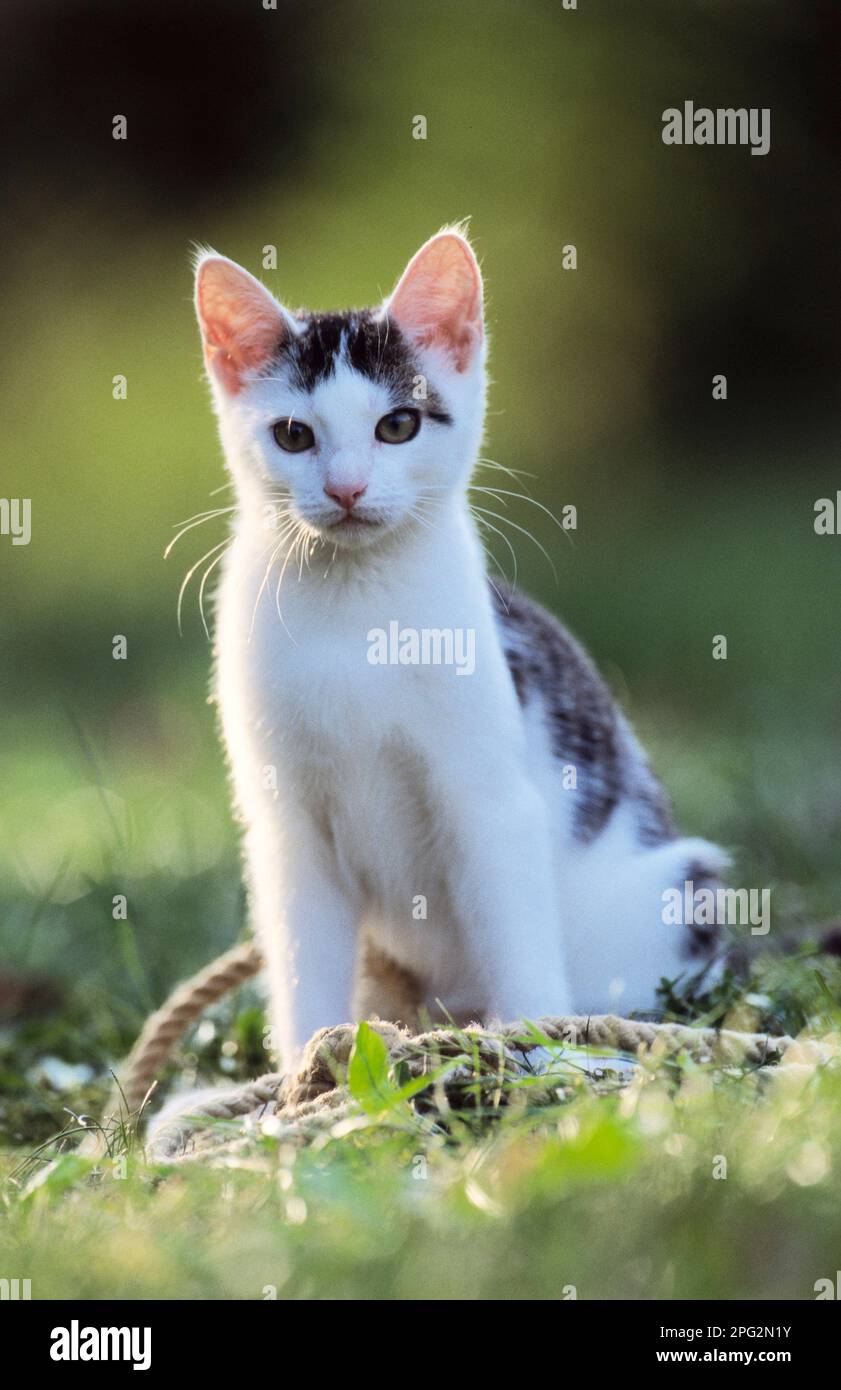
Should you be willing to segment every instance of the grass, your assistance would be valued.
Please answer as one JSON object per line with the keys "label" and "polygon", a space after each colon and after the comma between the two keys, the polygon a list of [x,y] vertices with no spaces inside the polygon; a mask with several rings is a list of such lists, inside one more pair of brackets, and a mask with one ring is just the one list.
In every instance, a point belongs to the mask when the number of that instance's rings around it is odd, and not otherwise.
{"label": "grass", "polygon": [[[42,902],[37,913],[45,956],[30,939],[34,961],[56,960],[55,935],[87,919],[89,934],[59,1008],[32,1015],[0,1032],[1,1112],[6,1177],[0,1231],[0,1271],[32,1281],[33,1298],[259,1299],[263,1298],[510,1299],[813,1298],[816,1280],[834,1275],[841,1235],[836,1189],[841,1153],[841,1068],[831,1064],[767,1076],[750,1069],[715,1070],[687,1059],[654,1059],[631,1081],[608,1068],[595,1083],[567,1056],[557,1081],[476,1073],[468,1050],[461,1078],[406,1096],[405,1082],[363,1044],[350,1068],[350,1112],[335,1126],[255,1134],[240,1146],[178,1165],[149,1161],[136,1123],[113,1135],[111,1156],[98,1165],[75,1154],[80,1114],[97,1115],[105,1098],[111,1064],[128,1045],[150,1000],[237,933],[242,921],[233,843],[221,843],[214,863],[188,855],[189,833],[181,841],[184,862],[148,868],[154,817],[134,792],[121,852],[140,867],[128,901],[143,904],[143,920],[169,911],[173,937],[159,930],[144,936],[137,919],[115,924],[106,910],[116,881],[107,838],[123,834],[116,822],[96,836],[102,876],[66,903]],[[745,980],[729,979],[713,994],[697,995],[686,980],[663,984],[663,1016],[826,1037],[841,1032],[841,964],[807,945],[793,910],[787,952],[763,947]],[[182,1046],[172,1067],[189,1080],[248,1079],[267,1069],[260,998],[247,988],[214,1008]],[[160,813],[160,789],[142,788]],[[751,824],[742,826],[749,856]],[[46,1180],[26,1186],[39,1169]]]}
{"label": "grass", "polygon": [[[812,1298],[816,1280],[833,1274],[841,1229],[833,1169],[841,1156],[841,1070],[827,1065],[771,1074],[653,1059],[629,1084],[605,1071],[594,1088],[571,1058],[550,1088],[543,1081],[471,1077],[469,1052],[458,1095],[443,1082],[410,1101],[402,1098],[403,1078],[382,1074],[363,1037],[350,1064],[351,1113],[336,1124],[297,1135],[258,1133],[241,1148],[179,1165],[148,1163],[133,1131],[119,1136],[112,1158],[96,1166],[72,1153],[60,1159],[41,1186],[7,1191],[2,1268],[32,1280],[33,1297],[131,1298],[259,1298],[506,1299]],[[827,1000],[812,1026],[823,1034],[832,1021]],[[837,966],[813,962],[837,991]]]}

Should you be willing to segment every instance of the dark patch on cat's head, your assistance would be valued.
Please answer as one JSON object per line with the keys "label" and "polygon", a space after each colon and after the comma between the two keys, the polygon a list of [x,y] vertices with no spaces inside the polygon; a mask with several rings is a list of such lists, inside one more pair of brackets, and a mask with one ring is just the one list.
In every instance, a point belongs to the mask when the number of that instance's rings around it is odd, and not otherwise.
{"label": "dark patch on cat's head", "polygon": [[282,339],[274,361],[291,368],[298,386],[308,392],[332,375],[340,363],[345,362],[355,371],[387,386],[392,393],[395,406],[417,405],[431,418],[441,423],[451,423],[451,418],[440,398],[428,382],[426,400],[415,401],[413,394],[415,379],[421,371],[410,345],[394,321],[371,310],[314,313],[303,319],[303,332]]}

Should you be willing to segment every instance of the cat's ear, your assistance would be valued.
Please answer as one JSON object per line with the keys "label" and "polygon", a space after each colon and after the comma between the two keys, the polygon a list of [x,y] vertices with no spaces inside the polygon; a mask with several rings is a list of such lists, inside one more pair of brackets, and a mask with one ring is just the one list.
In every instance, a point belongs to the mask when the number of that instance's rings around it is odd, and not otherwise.
{"label": "cat's ear", "polygon": [[421,345],[440,348],[449,355],[457,371],[464,372],[469,368],[483,340],[483,304],[482,281],[477,260],[467,239],[459,231],[445,230],[427,241],[410,261],[396,288],[384,306],[388,315],[395,320],[406,336]]}
{"label": "cat's ear", "polygon": [[195,302],[208,372],[232,395],[241,390],[246,372],[263,367],[276,352],[284,337],[293,330],[290,318],[269,292],[249,273],[234,262],[213,253],[201,255],[196,266]]}

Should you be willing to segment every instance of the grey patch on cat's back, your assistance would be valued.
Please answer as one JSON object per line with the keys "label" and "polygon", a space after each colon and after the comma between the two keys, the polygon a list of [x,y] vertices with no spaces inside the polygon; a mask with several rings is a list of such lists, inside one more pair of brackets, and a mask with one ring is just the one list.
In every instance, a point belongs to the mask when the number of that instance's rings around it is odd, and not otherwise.
{"label": "grey patch on cat's back", "polygon": [[621,800],[633,803],[640,844],[653,845],[676,837],[667,796],[648,766],[609,691],[586,653],[551,614],[529,599],[510,591],[502,593],[492,584],[491,590],[504,650],[515,691],[522,707],[537,697],[542,703],[555,757],[577,769],[573,832],[580,841],[590,842],[604,829]]}
{"label": "grey patch on cat's back", "polygon": [[328,312],[301,316],[302,332],[284,338],[279,345],[274,363],[287,364],[293,371],[297,384],[308,393],[334,373],[338,364],[344,362],[360,374],[387,385],[393,392],[395,405],[414,405],[435,421],[450,424],[451,419],[438,395],[428,383],[426,398],[420,402],[414,399],[413,391],[420,369],[409,344],[394,321],[367,308],[360,311]]}

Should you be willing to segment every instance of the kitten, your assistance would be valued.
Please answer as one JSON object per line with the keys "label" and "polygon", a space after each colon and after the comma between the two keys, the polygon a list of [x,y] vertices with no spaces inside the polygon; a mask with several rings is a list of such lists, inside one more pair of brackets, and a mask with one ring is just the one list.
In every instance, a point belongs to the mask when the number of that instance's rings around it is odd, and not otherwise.
{"label": "kitten", "polygon": [[[519,1018],[592,1011],[650,1011],[659,979],[684,973],[710,934],[662,922],[663,890],[715,879],[726,858],[703,840],[678,838],[665,797],[625,719],[585,654],[554,618],[526,598],[492,587],[466,499],[482,436],[486,388],[482,281],[474,253],[461,230],[445,229],[420,248],[384,305],[356,312],[291,314],[239,265],[209,252],[197,264],[196,303],[209,379],[237,501],[232,544],[225,555],[216,626],[216,689],[245,839],[252,912],[268,967],[275,1044],[288,1068],[315,1029],[371,1014],[411,1022],[440,1002],[457,1019]],[[472,634],[476,666],[471,675],[446,662],[399,662],[371,662],[372,635],[395,631]]]}

